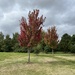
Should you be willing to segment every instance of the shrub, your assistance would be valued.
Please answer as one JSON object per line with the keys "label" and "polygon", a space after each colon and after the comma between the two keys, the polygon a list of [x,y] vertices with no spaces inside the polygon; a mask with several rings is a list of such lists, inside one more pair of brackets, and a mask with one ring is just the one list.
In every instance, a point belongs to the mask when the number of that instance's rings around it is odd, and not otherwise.
{"label": "shrub", "polygon": [[40,52],[41,50],[41,45],[39,44],[35,47],[33,47],[34,52],[37,56]]}
{"label": "shrub", "polygon": [[44,52],[47,53],[53,51],[51,49],[47,44],[44,48]]}

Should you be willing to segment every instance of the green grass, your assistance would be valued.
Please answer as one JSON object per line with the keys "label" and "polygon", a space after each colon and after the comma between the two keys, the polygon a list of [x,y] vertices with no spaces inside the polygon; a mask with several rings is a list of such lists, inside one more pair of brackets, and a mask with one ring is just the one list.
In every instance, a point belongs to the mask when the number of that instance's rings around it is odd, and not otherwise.
{"label": "green grass", "polygon": [[5,53],[0,53],[0,75],[75,75],[75,55],[73,54],[64,54],[58,53],[53,55],[51,54],[46,54],[40,53],[37,57],[35,54],[31,54],[31,63],[29,64],[27,63],[28,55],[27,53],[7,53],[3,52]]}

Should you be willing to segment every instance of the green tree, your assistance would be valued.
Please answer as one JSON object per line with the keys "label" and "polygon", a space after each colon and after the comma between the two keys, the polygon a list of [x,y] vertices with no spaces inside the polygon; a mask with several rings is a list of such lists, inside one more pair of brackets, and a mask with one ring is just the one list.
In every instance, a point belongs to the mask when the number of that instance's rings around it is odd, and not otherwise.
{"label": "green tree", "polygon": [[3,51],[2,48],[4,40],[4,36],[2,32],[0,32],[0,51]]}
{"label": "green tree", "polygon": [[13,51],[18,51],[19,47],[20,49],[19,44],[17,38],[18,40],[18,36],[19,34],[17,32],[13,34],[12,41],[12,47]]}
{"label": "green tree", "polygon": [[39,52],[44,52],[44,49],[46,48],[44,48],[46,45],[44,41],[45,31],[43,29],[41,35],[42,35],[42,39],[40,43],[41,47],[41,51]]}
{"label": "green tree", "polygon": [[73,45],[74,44],[70,44],[70,51],[71,53],[75,53],[75,44]]}
{"label": "green tree", "polygon": [[44,52],[47,53],[52,51],[52,50],[49,45],[46,45],[44,48]]}
{"label": "green tree", "polygon": [[71,38],[71,36],[69,34],[65,33],[61,38],[61,40],[59,44],[60,49],[65,52],[69,52],[70,50],[69,49]]}
{"label": "green tree", "polygon": [[33,47],[34,52],[37,56],[40,52],[41,50],[42,49],[40,44],[36,45],[38,46]]}
{"label": "green tree", "polygon": [[73,35],[72,35],[69,48],[72,53],[75,53],[75,34]]}
{"label": "green tree", "polygon": [[12,50],[12,44],[11,39],[9,35],[6,35],[6,38],[4,39],[4,43],[2,47],[2,51],[3,50],[6,52],[11,52]]}
{"label": "green tree", "polygon": [[75,33],[71,38],[71,44],[74,45],[75,45]]}

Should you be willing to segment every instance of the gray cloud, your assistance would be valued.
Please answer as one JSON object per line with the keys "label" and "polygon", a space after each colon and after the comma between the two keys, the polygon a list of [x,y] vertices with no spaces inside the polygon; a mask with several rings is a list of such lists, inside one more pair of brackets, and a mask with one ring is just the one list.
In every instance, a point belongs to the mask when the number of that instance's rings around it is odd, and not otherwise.
{"label": "gray cloud", "polygon": [[64,22],[65,23],[69,25],[75,25],[75,5],[73,8],[72,7],[70,11],[66,13],[66,16]]}
{"label": "gray cloud", "polygon": [[0,20],[3,16],[3,13],[1,9],[0,12]]}
{"label": "gray cloud", "polygon": [[68,33],[72,35],[73,34],[75,34],[75,28],[74,30],[75,26],[75,20],[74,22],[75,18],[75,14],[74,16],[75,12],[75,0],[37,0],[39,1],[34,0],[30,1],[32,0],[0,0],[0,31],[2,31],[5,35],[8,34],[12,35],[12,33],[16,32],[20,32],[19,29],[19,21],[21,18],[23,16],[27,18],[28,12],[33,10],[34,9],[39,9],[40,11],[40,15],[42,15],[43,14],[46,18],[44,25],[44,28],[43,29],[45,30],[49,27],[53,25],[56,25],[58,32],[58,33],[60,37],[65,33],[67,32]]}
{"label": "gray cloud", "polygon": [[10,12],[15,4],[15,0],[0,0],[0,10],[1,8],[4,13],[9,12]]}

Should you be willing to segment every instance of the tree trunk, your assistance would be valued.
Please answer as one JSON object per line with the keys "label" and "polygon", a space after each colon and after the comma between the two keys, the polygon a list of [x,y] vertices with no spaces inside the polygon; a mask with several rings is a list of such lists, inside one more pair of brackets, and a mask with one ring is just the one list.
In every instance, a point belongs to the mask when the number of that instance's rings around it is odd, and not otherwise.
{"label": "tree trunk", "polygon": [[30,49],[28,49],[28,63],[30,63]]}

